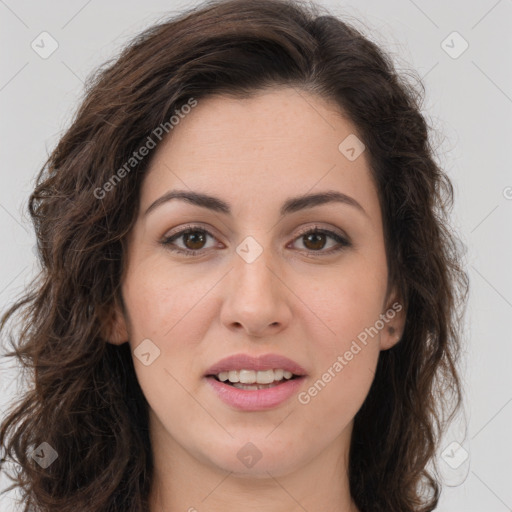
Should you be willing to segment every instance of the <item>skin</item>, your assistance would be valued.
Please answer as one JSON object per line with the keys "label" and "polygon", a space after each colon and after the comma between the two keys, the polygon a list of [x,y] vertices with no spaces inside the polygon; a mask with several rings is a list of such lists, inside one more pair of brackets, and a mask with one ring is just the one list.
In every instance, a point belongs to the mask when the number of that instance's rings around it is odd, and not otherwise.
{"label": "skin", "polygon": [[[341,141],[358,130],[332,103],[302,91],[283,87],[263,91],[253,98],[241,100],[218,96],[201,100],[158,147],[142,186],[139,215],[129,237],[127,264],[122,284],[125,313],[117,309],[108,339],[113,344],[128,342],[133,350],[148,337],[161,353],[148,367],[134,356],[136,374],[150,407],[150,432],[155,468],[151,499],[151,511],[304,511],[357,512],[349,492],[347,466],[353,419],[369,392],[380,351],[389,349],[398,341],[405,319],[403,308],[348,362],[306,405],[295,396],[275,408],[264,411],[240,411],[222,403],[203,376],[209,367],[226,356],[242,352],[254,355],[277,353],[289,357],[305,368],[308,374],[299,391],[307,391],[350,348],[354,340],[400,300],[393,289],[386,296],[388,275],[379,198],[369,170],[366,151],[352,162],[337,149]],[[327,203],[281,217],[278,210],[288,197],[334,189],[355,198],[367,214],[348,204]],[[174,199],[143,215],[151,203],[172,189],[194,190],[221,198],[231,206],[231,216]],[[202,242],[182,236],[173,242],[183,250],[198,248],[203,254],[189,257],[172,252],[161,240],[185,228],[187,223],[194,223],[213,234]],[[340,244],[327,236],[323,244],[308,240],[299,230],[317,225],[348,237],[353,245],[327,255],[328,250]],[[247,236],[252,236],[264,251],[249,264],[235,250]],[[263,456],[249,469],[237,457],[237,452],[250,441]]]}

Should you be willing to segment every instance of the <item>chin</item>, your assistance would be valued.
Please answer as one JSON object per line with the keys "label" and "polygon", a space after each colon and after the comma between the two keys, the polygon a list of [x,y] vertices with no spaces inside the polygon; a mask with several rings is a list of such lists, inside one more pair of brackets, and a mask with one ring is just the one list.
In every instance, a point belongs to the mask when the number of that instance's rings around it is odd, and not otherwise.
{"label": "chin", "polygon": [[[262,479],[267,478],[271,475],[276,477],[288,474],[298,467],[299,463],[297,459],[298,453],[286,447],[284,443],[271,443],[263,438],[255,442],[248,441],[242,442],[235,440],[223,449],[217,445],[218,452],[214,454],[209,454],[210,463],[223,471],[229,472],[233,474],[232,476],[243,478],[258,478]],[[293,453],[293,459],[289,458],[291,453]]]}

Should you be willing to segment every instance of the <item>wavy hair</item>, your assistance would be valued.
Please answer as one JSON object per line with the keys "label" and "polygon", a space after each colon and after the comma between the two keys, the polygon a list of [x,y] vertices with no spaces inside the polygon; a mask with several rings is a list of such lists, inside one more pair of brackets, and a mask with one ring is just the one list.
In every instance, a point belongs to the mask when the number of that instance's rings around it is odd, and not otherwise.
{"label": "wavy hair", "polygon": [[[434,461],[440,437],[463,402],[461,379],[457,367],[462,341],[462,318],[470,281],[461,264],[460,248],[447,214],[453,203],[453,184],[436,162],[429,126],[420,111],[425,86],[397,73],[390,56],[351,25],[314,4],[288,0],[219,0],[206,2],[175,17],[159,21],[134,38],[116,57],[96,70],[87,80],[84,97],[69,126],[39,172],[27,205],[37,238],[40,271],[17,301],[2,316],[0,330],[16,319],[19,329],[8,331],[12,349],[4,357],[15,357],[28,387],[10,408],[0,427],[0,441],[5,459],[18,467],[11,486],[21,489],[25,511],[94,512],[145,512],[154,469],[148,430],[148,404],[138,384],[128,343],[117,346],[106,342],[105,330],[116,304],[123,308],[120,290],[126,252],[126,236],[136,220],[142,180],[155,152],[137,162],[107,193],[98,193],[155,131],[192,98],[199,100],[215,93],[244,99],[268,87],[291,86],[334,102],[355,125],[366,148],[381,207],[390,285],[396,283],[408,315],[400,342],[380,354],[373,384],[355,419],[350,450],[349,476],[351,495],[361,512],[425,512],[435,510],[443,486]],[[36,462],[41,443],[48,443],[59,456],[45,469]]]}

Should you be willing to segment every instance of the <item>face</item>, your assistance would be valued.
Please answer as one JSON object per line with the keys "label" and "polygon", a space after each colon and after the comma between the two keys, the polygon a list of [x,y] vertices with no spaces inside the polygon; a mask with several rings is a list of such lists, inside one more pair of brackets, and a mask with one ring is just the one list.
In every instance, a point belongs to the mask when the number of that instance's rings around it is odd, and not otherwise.
{"label": "face", "polygon": [[[122,291],[125,315],[118,311],[110,338],[111,343],[130,342],[137,377],[150,407],[150,428],[153,450],[192,460],[203,466],[250,476],[284,475],[328,455],[334,461],[346,455],[354,417],[369,392],[380,351],[390,348],[397,340],[405,320],[393,292],[386,296],[388,275],[381,212],[376,189],[370,175],[366,153],[358,144],[356,127],[338,111],[335,105],[315,96],[288,88],[268,90],[250,99],[238,100],[220,96],[203,99],[174,127],[170,137],[159,146],[141,188],[140,212],[131,234]],[[170,191],[203,194],[217,199],[199,203],[178,198],[153,203]],[[221,382],[231,369],[232,380],[259,378],[261,390]],[[343,200],[290,201],[295,198],[329,192],[338,193]],[[223,365],[223,358],[236,357]]]}

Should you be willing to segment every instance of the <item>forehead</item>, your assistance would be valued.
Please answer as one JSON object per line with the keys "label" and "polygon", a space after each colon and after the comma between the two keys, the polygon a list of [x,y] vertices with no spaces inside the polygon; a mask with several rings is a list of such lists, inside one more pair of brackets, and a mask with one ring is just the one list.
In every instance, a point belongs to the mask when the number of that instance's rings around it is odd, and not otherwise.
{"label": "forehead", "polygon": [[238,99],[226,96],[212,96],[198,101],[196,106],[186,115],[182,115],[179,122],[157,148],[141,190],[142,209],[162,194],[174,188],[187,188],[232,200],[231,202],[267,204],[271,201],[283,202],[285,198],[331,188],[355,197],[371,214],[377,200],[376,191],[370,174],[365,151],[351,161],[341,149],[345,140],[352,141],[357,135],[357,129],[336,104],[301,90],[283,87],[258,93],[248,99]]}

